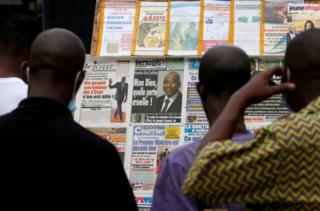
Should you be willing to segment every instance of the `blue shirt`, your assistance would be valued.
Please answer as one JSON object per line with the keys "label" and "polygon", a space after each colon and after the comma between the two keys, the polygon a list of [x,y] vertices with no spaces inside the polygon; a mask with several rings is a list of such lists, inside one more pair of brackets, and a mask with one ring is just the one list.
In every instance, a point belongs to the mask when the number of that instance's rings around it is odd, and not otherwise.
{"label": "blue shirt", "polygon": [[[156,181],[151,210],[154,211],[194,211],[209,208],[224,208],[229,211],[238,211],[243,210],[242,206],[236,205],[215,205],[197,201],[182,194],[181,187],[184,181],[186,175],[195,157],[196,153],[201,141],[197,141],[180,147],[176,149],[166,156],[165,160]],[[248,134],[234,135],[232,139],[237,143],[243,143],[248,140],[253,139],[253,135],[249,133]]]}

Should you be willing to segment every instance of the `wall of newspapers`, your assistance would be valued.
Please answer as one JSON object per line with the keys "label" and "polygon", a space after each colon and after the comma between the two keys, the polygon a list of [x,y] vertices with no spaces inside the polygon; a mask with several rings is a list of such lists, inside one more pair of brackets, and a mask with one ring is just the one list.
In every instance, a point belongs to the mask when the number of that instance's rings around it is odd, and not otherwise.
{"label": "wall of newspapers", "polygon": [[[139,206],[150,207],[156,178],[164,158],[175,148],[185,144],[200,140],[208,130],[208,124],[196,88],[198,77],[199,58],[210,47],[221,44],[232,44],[242,48],[251,56],[251,69],[253,74],[281,64],[287,43],[302,31],[311,28],[320,28],[320,6],[318,1],[288,0],[237,0],[225,1],[219,0],[183,1],[113,1],[97,0],[91,56],[87,55],[85,69],[87,73],[76,99],[77,107],[74,116],[80,124],[114,144],[119,152]],[[290,112],[281,103],[281,96],[274,96],[247,109],[245,119],[248,130],[255,133],[257,129]],[[167,103],[165,96],[174,96],[174,101]],[[280,78],[274,78],[274,83],[280,83]]]}

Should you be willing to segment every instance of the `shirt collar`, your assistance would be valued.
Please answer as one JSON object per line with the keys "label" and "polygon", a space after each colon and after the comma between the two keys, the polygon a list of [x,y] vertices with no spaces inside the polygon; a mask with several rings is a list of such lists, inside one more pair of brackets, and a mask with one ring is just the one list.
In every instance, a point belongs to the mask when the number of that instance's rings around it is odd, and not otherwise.
{"label": "shirt collar", "polygon": [[40,97],[30,97],[21,101],[18,107],[19,110],[23,110],[23,111],[32,113],[34,115],[38,115],[55,116],[53,117],[61,116],[69,118],[73,118],[71,113],[67,108],[66,106],[59,102],[48,98]]}
{"label": "shirt collar", "polygon": [[311,101],[307,106],[300,111],[300,113],[304,114],[308,114],[320,112],[320,96],[318,96],[315,100]]}
{"label": "shirt collar", "polygon": [[169,99],[171,103],[172,102],[175,101],[179,93],[179,90],[178,92],[169,98],[166,94],[164,100],[165,103],[166,99]]}

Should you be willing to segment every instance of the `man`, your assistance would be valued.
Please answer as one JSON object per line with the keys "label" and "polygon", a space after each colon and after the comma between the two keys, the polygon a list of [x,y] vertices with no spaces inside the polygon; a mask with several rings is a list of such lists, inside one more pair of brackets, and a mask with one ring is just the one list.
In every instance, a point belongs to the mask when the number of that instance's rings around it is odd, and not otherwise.
{"label": "man", "polygon": [[[320,29],[311,29],[300,34],[290,42],[286,50],[284,70],[277,68],[260,73],[231,97],[227,105],[206,136],[195,161],[186,178],[182,191],[187,195],[205,200],[218,202],[243,203],[256,210],[319,210],[320,204],[320,92],[320,41]],[[287,92],[292,91],[284,95],[288,104],[295,113],[278,121],[259,131],[253,141],[242,146],[234,144],[229,141],[236,125],[238,119],[243,113],[246,107],[253,103],[259,102],[274,94]],[[270,85],[269,81],[273,75],[283,72],[283,83],[279,85]]]}
{"label": "man", "polygon": [[116,88],[116,93],[115,97],[117,101],[117,109],[114,115],[115,118],[117,118],[118,113],[119,115],[121,123],[123,121],[122,110],[122,105],[123,101],[125,103],[127,99],[128,85],[129,84],[125,83],[126,79],[126,77],[122,77],[121,82],[117,82],[116,84],[112,85],[112,80],[110,77],[109,82],[109,89]]}
{"label": "man", "polygon": [[40,33],[40,29],[39,25],[35,19],[26,15],[15,15],[8,18],[3,24],[0,30],[0,100],[0,116],[11,111],[16,108],[19,102],[27,96],[27,85],[23,82],[24,74],[20,64],[28,59],[30,47],[35,37]]}
{"label": "man", "polygon": [[71,113],[68,109],[68,104],[74,96],[84,76],[82,71],[85,58],[85,49],[81,41],[76,35],[69,31],[61,29],[53,29],[42,33],[36,38],[31,48],[29,63],[26,70],[29,85],[28,98],[22,101],[16,109],[0,118],[0,125],[1,155],[5,157],[2,161],[2,179],[3,203],[10,203],[10,209],[21,206],[25,209],[32,208],[32,210],[45,210],[49,208],[60,209],[61,207],[73,210],[80,208],[90,210],[95,209],[95,206],[109,210],[137,210],[132,192],[119,156],[114,146],[110,143],[88,131],[73,120]]}
{"label": "man", "polygon": [[288,43],[295,38],[297,34],[296,27],[293,25],[289,25],[288,28],[289,28],[289,32],[287,34],[287,43]]}
{"label": "man", "polygon": [[[201,59],[199,71],[199,81],[197,88],[202,101],[203,107],[208,119],[210,127],[214,122],[228,101],[229,97],[238,89],[250,79],[250,62],[248,57],[244,51],[236,47],[228,46],[217,46],[208,50]],[[197,149],[201,141],[197,141],[179,148],[170,153],[165,160],[158,176],[155,188],[152,209],[154,211],[191,211],[202,210],[206,208],[218,208],[218,205],[206,204],[183,195],[181,189],[184,179],[195,157]],[[243,117],[240,117],[233,138],[234,141],[240,143],[253,137],[245,128]],[[220,205],[229,210],[241,210],[241,206],[233,206]],[[230,66],[231,62],[234,65]]]}
{"label": "man", "polygon": [[181,83],[179,74],[175,72],[169,72],[165,77],[163,83],[163,90],[165,94],[156,99],[156,112],[161,113],[180,113],[181,111],[182,99],[182,95],[179,89],[181,87]]}

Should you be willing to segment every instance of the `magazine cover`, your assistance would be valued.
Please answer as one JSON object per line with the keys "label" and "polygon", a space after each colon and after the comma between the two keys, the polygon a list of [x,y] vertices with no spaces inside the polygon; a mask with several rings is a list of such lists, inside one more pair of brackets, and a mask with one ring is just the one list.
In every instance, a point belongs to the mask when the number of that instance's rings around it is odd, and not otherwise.
{"label": "magazine cover", "polygon": [[188,2],[179,1],[177,2],[171,2],[170,17],[169,45],[168,55],[197,55],[199,31],[200,13],[200,1]]}
{"label": "magazine cover", "polygon": [[249,55],[260,55],[260,30],[261,8],[261,1],[247,1],[235,0],[235,9],[234,14],[235,12],[234,35],[234,45],[239,47],[243,49]]}
{"label": "magazine cover", "polygon": [[102,39],[100,49],[99,56],[130,56],[131,52],[131,45],[134,23],[135,14],[135,10],[136,4],[134,3],[123,3],[105,2],[104,15],[102,28]]}
{"label": "magazine cover", "polygon": [[289,42],[293,39],[294,39],[296,35],[305,30],[308,30],[312,28],[320,28],[320,5],[318,4],[289,4],[288,7],[288,12],[287,17],[288,21],[287,26],[288,31],[287,32],[287,42]]}
{"label": "magazine cover", "polygon": [[204,26],[203,33],[203,39],[202,43],[203,47],[203,54],[210,48],[216,45],[223,44],[227,44],[229,36],[230,8],[230,1],[222,1],[204,0],[204,18],[203,22]]}
{"label": "magazine cover", "polygon": [[130,72],[130,60],[114,60],[103,57],[97,57],[87,56],[84,68],[86,71],[86,76],[78,92],[76,100],[77,104],[77,108],[75,112],[75,118],[79,123],[85,127],[106,127],[110,123],[127,123],[128,105],[128,94],[129,86],[133,85],[129,82]]}
{"label": "magazine cover", "polygon": [[166,2],[141,2],[139,22],[138,23],[138,28],[136,38],[135,55],[164,55],[165,40],[168,3]]}
{"label": "magazine cover", "polygon": [[136,61],[133,84],[132,100],[131,119],[131,123],[180,123],[181,121],[183,80],[184,80],[184,59],[142,59]]}
{"label": "magazine cover", "polygon": [[265,10],[265,22],[264,27],[265,25],[264,36],[264,55],[284,55],[286,47],[287,41],[287,22],[288,24],[287,13],[288,3],[303,3],[303,0],[267,0]]}
{"label": "magazine cover", "polygon": [[175,148],[179,145],[179,141],[181,136],[180,125],[135,125],[133,128],[133,136],[131,160],[130,179],[130,183],[136,198],[136,201],[139,207],[151,207],[153,191],[157,175],[159,172],[166,156]]}

